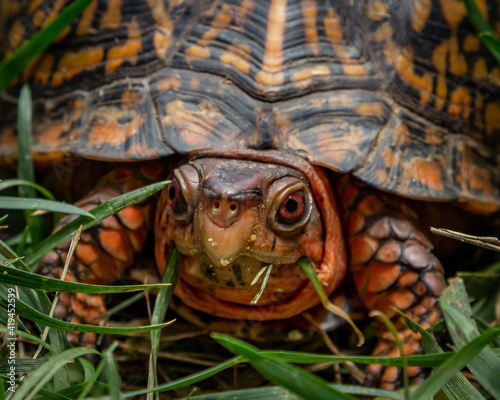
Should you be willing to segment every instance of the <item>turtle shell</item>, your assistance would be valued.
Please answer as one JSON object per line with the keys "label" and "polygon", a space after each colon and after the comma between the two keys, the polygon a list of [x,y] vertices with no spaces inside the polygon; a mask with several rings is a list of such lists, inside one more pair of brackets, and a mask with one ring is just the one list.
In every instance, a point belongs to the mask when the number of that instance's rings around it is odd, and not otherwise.
{"label": "turtle shell", "polygon": [[[39,162],[54,162],[71,156],[102,160],[139,161],[202,150],[273,149],[300,155],[312,163],[343,173],[350,173],[376,187],[408,197],[430,200],[469,202],[489,210],[500,205],[500,137],[499,68],[475,34],[462,0],[338,0],[334,1],[234,0],[212,2],[188,1],[95,0],[25,72],[3,96],[0,113],[0,161],[11,163],[17,156],[17,140],[14,122],[16,96],[21,84],[30,83],[34,96],[34,158]],[[0,5],[0,56],[6,57],[58,14],[64,5],[60,0],[36,1],[3,0]],[[483,13],[492,20],[497,16],[499,2],[478,1]]]}

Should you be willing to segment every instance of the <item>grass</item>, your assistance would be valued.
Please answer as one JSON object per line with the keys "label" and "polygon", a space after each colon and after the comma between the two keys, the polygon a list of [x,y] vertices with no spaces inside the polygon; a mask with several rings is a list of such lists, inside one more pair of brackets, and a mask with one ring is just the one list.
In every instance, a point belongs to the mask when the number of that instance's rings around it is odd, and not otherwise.
{"label": "grass", "polygon": [[[131,399],[145,396],[149,399],[167,395],[179,398],[186,397],[209,379],[218,379],[224,372],[233,371],[245,377],[251,375],[240,366],[249,364],[276,386],[253,387],[192,396],[191,400],[240,399],[295,399],[297,395],[307,399],[350,399],[375,398],[420,400],[435,397],[452,400],[500,398],[500,327],[491,327],[500,294],[500,261],[481,273],[467,273],[453,280],[441,300],[445,319],[434,330],[446,330],[451,338],[450,349],[442,349],[430,334],[411,320],[406,323],[421,334],[426,354],[404,357],[343,356],[284,350],[261,350],[252,345],[225,335],[212,333],[207,346],[216,352],[214,358],[193,356],[189,360],[212,365],[194,372],[186,368],[187,357],[175,363],[162,358],[186,354],[186,339],[173,339],[167,342],[163,338],[173,326],[163,323],[178,275],[179,255],[174,251],[171,256],[162,281],[172,285],[110,286],[85,285],[49,279],[31,272],[43,254],[74,235],[80,226],[89,227],[111,214],[144,199],[165,187],[166,182],[160,182],[116,198],[88,212],[54,200],[49,191],[33,182],[34,177],[29,148],[30,133],[29,92],[24,90],[20,104],[20,133],[26,146],[20,149],[19,178],[0,181],[0,191],[19,186],[19,197],[0,196],[0,208],[23,210],[27,224],[21,235],[7,243],[0,241],[0,321],[6,328],[0,329],[4,337],[16,337],[16,371],[22,374],[15,377],[9,376],[9,347],[4,346],[0,354],[3,362],[0,372],[0,399]],[[96,293],[154,290],[159,290],[149,324],[138,327],[102,327],[73,325],[56,320],[51,315],[51,303],[44,291]],[[424,383],[415,388],[409,388],[407,383],[402,391],[391,392],[361,386],[331,384],[333,373],[312,373],[311,367],[345,362],[432,368],[434,372]],[[149,376],[124,388],[121,381],[124,375],[121,359],[134,356],[140,348],[133,340],[130,353],[123,350],[127,340],[121,337],[102,352],[84,347],[71,348],[63,332],[68,330],[97,331],[121,335],[142,331],[141,342],[149,335],[148,365],[143,376]],[[0,82],[5,85],[38,55],[89,1],[80,0],[47,31],[30,41],[8,60],[0,64]],[[44,235],[40,216],[33,215],[32,210],[77,214],[81,216],[56,234]],[[480,37],[496,52],[495,36],[485,23],[472,2],[467,1],[474,22],[481,30]],[[13,295],[16,299],[16,316],[13,326],[9,318],[8,307]],[[35,360],[28,356],[37,347],[41,349]],[[88,362],[86,357],[92,355],[98,359],[95,364]],[[0,215],[0,225],[8,224],[10,220]],[[465,367],[469,369],[468,380],[460,371]],[[38,199],[36,191],[48,199]],[[166,374],[171,381],[162,383]],[[12,392],[11,383],[18,385]]]}

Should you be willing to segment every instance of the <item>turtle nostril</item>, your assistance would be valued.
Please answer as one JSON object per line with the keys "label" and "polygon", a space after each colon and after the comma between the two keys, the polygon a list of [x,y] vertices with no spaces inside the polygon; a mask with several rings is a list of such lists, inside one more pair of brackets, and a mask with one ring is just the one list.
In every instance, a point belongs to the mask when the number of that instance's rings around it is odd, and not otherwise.
{"label": "turtle nostril", "polygon": [[214,208],[219,209],[220,205],[220,202],[217,200],[215,200],[213,204],[214,204]]}
{"label": "turtle nostril", "polygon": [[236,211],[237,209],[237,204],[233,202],[233,203],[230,204],[230,210],[232,211]]}

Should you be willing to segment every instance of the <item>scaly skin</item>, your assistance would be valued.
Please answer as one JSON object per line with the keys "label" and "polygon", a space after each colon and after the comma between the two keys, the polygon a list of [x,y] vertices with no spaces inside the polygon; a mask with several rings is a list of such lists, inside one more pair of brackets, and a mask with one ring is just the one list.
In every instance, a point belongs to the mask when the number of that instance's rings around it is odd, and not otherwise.
{"label": "scaly skin", "polygon": [[[401,310],[404,314],[427,329],[441,318],[441,313],[438,303],[438,298],[446,287],[442,267],[439,260],[431,253],[433,246],[418,228],[418,218],[405,204],[402,199],[389,195],[385,195],[362,183],[348,186],[344,181],[343,194],[341,202],[345,210],[345,218],[347,230],[347,241],[351,257],[350,262],[355,284],[362,301],[368,309],[381,311],[392,319],[398,331],[398,336],[402,343],[405,354],[410,355],[421,352],[421,335],[412,333],[393,308]],[[379,365],[370,365],[367,370],[367,383],[391,390],[401,384],[400,369],[395,367],[383,367]],[[379,342],[372,354],[378,356],[400,356],[393,335],[381,324],[378,334]],[[412,385],[422,381],[423,371],[415,366],[408,369]]]}
{"label": "scaly skin", "polygon": [[[77,246],[65,280],[93,284],[107,284],[121,277],[126,268],[130,267],[142,249],[148,234],[151,229],[153,204],[151,200],[128,208],[107,218],[82,233],[80,241]],[[159,166],[145,163],[140,169],[118,168],[101,179],[99,185],[87,196],[75,204],[85,210],[89,210],[111,199],[162,177],[163,172]],[[60,300],[55,313],[56,317],[69,322],[102,325],[104,320],[97,317],[106,312],[104,296],[78,293],[61,293]],[[41,259],[39,270],[41,274],[60,279],[70,244],[70,239],[49,252]],[[79,334],[72,332],[68,336],[72,343],[95,347],[96,335],[91,333]],[[77,217],[68,215],[60,221],[56,227],[56,231]]]}

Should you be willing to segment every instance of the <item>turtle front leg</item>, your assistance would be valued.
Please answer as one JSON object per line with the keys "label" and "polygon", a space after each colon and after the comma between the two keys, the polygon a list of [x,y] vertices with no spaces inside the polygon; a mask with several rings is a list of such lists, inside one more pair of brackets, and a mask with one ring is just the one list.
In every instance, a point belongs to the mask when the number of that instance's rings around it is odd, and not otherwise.
{"label": "turtle front leg", "polygon": [[[381,193],[361,184],[344,188],[342,201],[346,214],[347,237],[351,258],[350,262],[356,287],[363,302],[369,310],[379,310],[391,318],[397,329],[405,354],[410,355],[422,352],[420,334],[414,334],[405,324],[403,319],[394,309],[398,309],[425,328],[432,326],[442,317],[438,302],[438,298],[446,287],[442,266],[439,261],[432,253],[432,245],[418,228],[418,218],[401,200]],[[367,369],[367,384],[376,385],[389,390],[393,389],[401,384],[401,369],[394,367],[383,367],[379,365],[370,365]],[[376,356],[400,356],[399,352],[392,334],[383,326],[379,326],[379,341],[373,353]],[[412,384],[418,384],[423,378],[423,370],[411,366],[408,370]]]}
{"label": "turtle front leg", "polygon": [[[149,201],[129,207],[105,219],[82,233],[69,267],[65,280],[93,284],[107,284],[121,277],[125,269],[132,265],[136,257],[141,251],[152,226],[154,205]],[[94,190],[75,205],[84,209],[89,210],[113,198],[151,182],[151,171],[141,169],[119,168],[104,176]],[[106,312],[105,296],[79,293],[61,293],[55,313],[57,317],[68,322],[103,325],[105,320],[97,317]],[[38,273],[60,279],[69,249],[70,239],[46,254],[41,260]],[[68,337],[72,343],[95,347],[96,335],[91,333],[79,334],[70,331]],[[55,228],[56,231],[75,219],[75,215],[62,218]]]}

